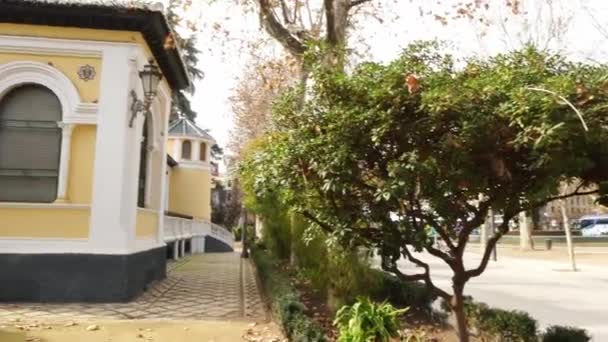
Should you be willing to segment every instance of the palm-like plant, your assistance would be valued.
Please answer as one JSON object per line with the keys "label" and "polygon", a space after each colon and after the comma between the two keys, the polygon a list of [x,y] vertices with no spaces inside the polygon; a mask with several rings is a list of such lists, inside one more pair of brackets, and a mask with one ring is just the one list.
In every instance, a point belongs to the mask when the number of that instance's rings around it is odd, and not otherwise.
{"label": "palm-like plant", "polygon": [[339,329],[339,337],[338,342],[388,342],[393,337],[398,336],[399,325],[396,317],[406,312],[409,308],[401,309],[397,309],[387,302],[379,303],[375,303],[366,297],[358,297],[356,303],[350,306],[343,306],[337,313],[334,323]]}

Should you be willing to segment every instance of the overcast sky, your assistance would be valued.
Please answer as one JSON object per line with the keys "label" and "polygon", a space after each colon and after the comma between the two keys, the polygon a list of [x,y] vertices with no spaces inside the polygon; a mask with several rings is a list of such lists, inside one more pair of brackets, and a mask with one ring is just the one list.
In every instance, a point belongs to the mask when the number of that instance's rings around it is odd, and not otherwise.
{"label": "overcast sky", "polygon": [[[578,59],[608,60],[608,37],[602,35],[594,25],[596,19],[608,32],[608,0],[523,0],[528,14],[522,18],[511,18],[505,9],[497,10],[505,0],[495,0],[490,17],[497,23],[509,17],[504,25],[494,25],[489,30],[468,21],[458,21],[445,26],[430,17],[420,17],[418,4],[424,1],[429,10],[429,0],[401,0],[394,4],[394,0],[372,0],[385,2],[385,16],[391,18],[397,13],[400,19],[381,22],[371,19],[365,20],[356,31],[371,47],[371,60],[387,61],[397,56],[403,47],[414,40],[423,39],[439,39],[451,42],[455,53],[462,55],[488,55],[518,47],[528,36],[544,43],[548,31],[550,11],[545,3],[554,3],[554,18],[569,19],[567,30],[559,41],[553,41],[550,46]],[[226,145],[232,125],[230,99],[239,75],[248,62],[247,54],[243,53],[238,42],[266,34],[260,30],[257,16],[253,13],[246,14],[227,0],[216,1],[213,5],[206,5],[206,1],[198,0],[196,7],[188,15],[200,20],[202,31],[199,35],[200,67],[207,76],[196,84],[196,92],[192,100],[193,107],[198,113],[197,124],[208,129],[222,147]],[[221,23],[222,28],[232,33],[227,39],[219,38],[212,27],[216,23]],[[271,54],[277,51],[275,47],[266,52]]]}

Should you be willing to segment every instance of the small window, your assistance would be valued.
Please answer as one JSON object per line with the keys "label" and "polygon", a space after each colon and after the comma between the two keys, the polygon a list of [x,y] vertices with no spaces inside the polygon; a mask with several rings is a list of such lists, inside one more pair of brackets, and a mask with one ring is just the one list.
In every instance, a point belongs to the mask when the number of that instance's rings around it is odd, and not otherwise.
{"label": "small window", "polygon": [[185,140],[182,144],[182,151],[181,155],[182,159],[191,159],[191,143],[189,140]]}
{"label": "small window", "polygon": [[206,161],[206,153],[207,155],[206,146],[207,146],[206,143],[200,143],[200,161]]}

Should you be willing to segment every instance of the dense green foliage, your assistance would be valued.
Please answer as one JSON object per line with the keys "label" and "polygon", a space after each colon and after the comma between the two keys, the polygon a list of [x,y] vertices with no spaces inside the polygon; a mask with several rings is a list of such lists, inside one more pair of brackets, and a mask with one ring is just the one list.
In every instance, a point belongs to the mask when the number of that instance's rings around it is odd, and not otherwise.
{"label": "dense green foliage", "polygon": [[498,339],[501,341],[520,342],[537,342],[537,322],[529,314],[519,311],[510,311],[488,307],[486,304],[469,302],[465,305],[469,326],[477,331],[479,336],[485,340],[490,341]]}
{"label": "dense green foliage", "polygon": [[[177,29],[182,23],[182,18],[175,11],[183,5],[183,0],[170,0],[166,15],[169,24],[172,28],[177,47],[179,48],[191,82],[195,82],[204,78],[204,72],[198,66],[198,56],[201,51],[196,47],[197,43],[196,35],[192,35],[188,37],[181,36],[177,33]],[[171,120],[176,119],[179,115],[183,115],[187,117],[191,120],[195,120],[197,113],[191,107],[190,101],[186,93],[193,94],[195,90],[193,83],[189,90],[183,91],[178,91],[174,92],[172,107],[170,117]]]}
{"label": "dense green foliage", "polygon": [[[278,102],[273,113],[275,131],[243,163],[243,173],[250,175],[253,192],[261,198],[277,194],[290,209],[299,213],[327,235],[329,243],[350,250],[362,245],[380,250],[383,268],[404,280],[421,280],[441,297],[448,299],[458,320],[461,339],[466,342],[466,320],[463,315],[463,291],[468,280],[483,273],[494,245],[509,229],[509,222],[522,211],[529,211],[557,198],[576,195],[595,185],[606,181],[608,173],[608,68],[603,65],[588,65],[569,62],[561,56],[539,51],[531,47],[485,59],[458,61],[440,51],[436,43],[411,45],[401,57],[388,64],[363,63],[350,73],[328,67],[323,63],[311,63],[314,83],[306,92],[297,88]],[[491,238],[481,263],[467,270],[462,259],[471,232],[485,221],[490,208],[505,219]],[[421,249],[443,260],[454,272],[452,294],[435,287],[430,278],[430,266],[412,254]],[[421,273],[403,274],[395,262],[402,257],[416,264]],[[435,230],[446,249],[440,250],[431,243],[430,230]],[[561,195],[559,184],[575,183],[576,191]],[[323,55],[310,48],[311,60]]]}
{"label": "dense green foliage", "polygon": [[252,251],[252,257],[257,269],[258,273],[264,292],[271,302],[273,315],[277,318],[290,341],[299,342],[320,342],[326,340],[323,332],[310,318],[305,315],[305,306],[300,300],[298,291],[292,286],[288,277],[277,268],[277,261],[264,251],[254,248]]}
{"label": "dense green foliage", "polygon": [[380,303],[374,303],[367,297],[359,297],[355,303],[351,306],[347,305],[338,310],[334,323],[339,329],[339,335],[338,342],[387,342],[392,338],[398,336],[399,325],[396,317],[408,310],[402,309],[398,310],[386,302]]}
{"label": "dense green foliage", "polygon": [[[495,210],[513,218],[522,208],[536,204],[558,191],[558,183],[576,177],[592,182],[603,180],[608,169],[608,149],[604,130],[608,120],[608,73],[606,68],[572,64],[560,57],[541,53],[531,48],[486,60],[469,60],[464,68],[456,68],[451,58],[425,46],[413,46],[400,58],[388,65],[372,63],[363,64],[350,75],[317,67],[315,71],[315,86],[303,108],[298,110],[298,93],[287,95],[276,107],[275,120],[280,133],[270,136],[269,143],[250,160],[249,166],[257,171],[256,190],[260,193],[286,188],[288,197],[302,211],[337,237],[351,242],[359,238],[373,241],[392,253],[409,243],[421,249],[428,241],[424,231],[411,222],[413,218],[444,230],[455,239],[457,222],[473,222],[482,212],[469,203],[477,202],[481,194],[490,199]],[[575,112],[556,97],[529,89],[533,87],[551,90],[569,99],[583,110],[589,131],[585,131]],[[420,83],[416,91],[409,91],[405,78],[415,73]],[[429,208],[420,208],[420,201],[426,202]]]}
{"label": "dense green foliage", "polygon": [[421,282],[405,282],[401,281],[395,276],[380,270],[370,269],[367,278],[372,281],[361,284],[361,292],[358,294],[368,296],[374,300],[379,302],[386,301],[398,307],[410,307],[414,309],[420,310],[429,314],[432,312],[432,304],[436,299],[436,295],[431,291]]}
{"label": "dense green foliage", "polygon": [[591,337],[589,335],[586,330],[572,327],[554,326],[549,326],[546,330],[542,336],[542,342],[586,342],[591,341]]}

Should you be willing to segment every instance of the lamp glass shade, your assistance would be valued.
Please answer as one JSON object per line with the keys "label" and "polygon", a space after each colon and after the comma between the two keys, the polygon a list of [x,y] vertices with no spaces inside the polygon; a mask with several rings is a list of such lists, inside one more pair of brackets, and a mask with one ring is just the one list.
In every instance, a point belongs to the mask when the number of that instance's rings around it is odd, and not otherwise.
{"label": "lamp glass shade", "polygon": [[150,100],[156,96],[158,84],[162,78],[162,74],[159,69],[156,65],[150,63],[150,64],[145,65],[143,70],[139,74],[142,82],[144,93],[145,98]]}

